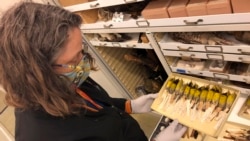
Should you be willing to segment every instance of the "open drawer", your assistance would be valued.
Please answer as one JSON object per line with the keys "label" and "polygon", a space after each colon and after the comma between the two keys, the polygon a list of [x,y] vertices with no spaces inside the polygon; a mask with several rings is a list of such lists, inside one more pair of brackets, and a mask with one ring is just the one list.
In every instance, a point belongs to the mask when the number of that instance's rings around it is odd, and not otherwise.
{"label": "open drawer", "polygon": [[211,136],[217,137],[221,129],[225,123],[233,108],[240,94],[239,90],[234,89],[214,82],[189,76],[172,73],[168,78],[161,89],[158,98],[156,98],[151,107],[154,110],[169,118],[174,119],[178,119],[180,123],[181,123],[196,130]]}

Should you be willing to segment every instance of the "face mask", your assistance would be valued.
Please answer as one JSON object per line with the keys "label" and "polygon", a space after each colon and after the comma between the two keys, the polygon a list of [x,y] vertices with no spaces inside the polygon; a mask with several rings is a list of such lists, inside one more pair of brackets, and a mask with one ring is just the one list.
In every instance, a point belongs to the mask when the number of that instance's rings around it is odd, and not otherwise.
{"label": "face mask", "polygon": [[62,74],[65,76],[70,80],[70,83],[78,87],[86,80],[89,75],[90,71],[90,66],[89,59],[84,56],[77,66],[72,72]]}

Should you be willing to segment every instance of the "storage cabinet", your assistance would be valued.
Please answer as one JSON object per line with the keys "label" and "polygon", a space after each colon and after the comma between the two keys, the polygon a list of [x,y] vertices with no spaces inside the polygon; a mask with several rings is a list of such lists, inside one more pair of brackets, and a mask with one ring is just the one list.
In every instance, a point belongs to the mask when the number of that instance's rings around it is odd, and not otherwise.
{"label": "storage cabinet", "polygon": [[[125,35],[130,38],[122,43],[122,41],[118,42],[106,41],[100,41],[95,37],[96,32],[95,34],[85,34],[85,36],[91,45],[92,46],[91,50],[98,56],[99,56],[111,73],[122,86],[131,98],[135,98],[147,93],[156,93],[161,87],[165,79],[167,78],[166,73],[156,55],[150,43],[144,43],[140,41],[141,33],[130,33]],[[104,35],[109,36],[116,35],[112,33],[103,34]],[[121,35],[125,33],[115,33]]]}
{"label": "storage cabinet", "polygon": [[[128,94],[130,98],[134,98],[140,96],[134,92],[135,88],[135,83],[143,83],[142,74],[143,69],[139,68],[137,64],[131,64],[131,62],[124,62],[124,55],[135,51],[136,50],[149,50],[155,53],[158,60],[166,73],[169,75],[173,72],[189,75],[221,83],[234,88],[239,89],[241,93],[227,121],[228,123],[232,123],[240,125],[250,126],[250,120],[238,116],[238,112],[250,93],[249,85],[250,81],[250,75],[245,75],[231,74],[226,70],[217,72],[208,70],[212,63],[217,60],[230,63],[240,63],[248,65],[250,64],[250,59],[249,55],[250,51],[250,45],[238,42],[233,45],[218,45],[196,44],[186,44],[175,41],[169,38],[168,33],[173,32],[201,32],[246,31],[250,31],[250,13],[236,13],[232,14],[226,14],[212,15],[174,18],[154,19],[145,20],[142,16],[137,19],[131,19],[121,22],[114,22],[110,21],[106,22],[98,22],[91,24],[85,24],[81,26],[81,29],[84,37],[90,45],[90,49],[94,54],[101,66],[101,68],[109,74],[112,80],[119,84],[121,89]],[[92,34],[98,34],[100,33],[123,33],[130,34],[135,40],[124,42],[113,42],[99,41],[88,37]],[[126,1],[104,1],[98,0],[92,2],[80,4],[73,6],[65,7],[67,10],[76,11],[129,3]],[[202,69],[196,69],[180,67],[176,63],[184,58],[199,62],[203,65]],[[138,34],[145,33],[149,42],[147,43],[138,43]],[[156,35],[163,32],[164,36],[159,39]]]}
{"label": "storage cabinet", "polygon": [[[234,44],[230,45],[220,45],[186,44],[174,41],[168,37],[168,33],[167,32],[163,39],[158,43],[164,56],[167,57],[175,57],[175,61],[167,61],[170,67],[173,72],[184,73],[193,75],[204,76],[212,78],[218,78],[242,82],[249,83],[249,79],[250,79],[248,71],[250,58],[248,54],[250,45],[243,43],[231,38],[226,40]],[[210,67],[217,64],[211,64],[216,61],[214,60],[218,60],[225,63],[225,68],[222,68],[222,70],[212,70]],[[230,73],[230,68],[237,67],[233,64],[245,64],[245,69],[243,65],[238,68],[233,69],[240,69],[244,72],[241,74],[236,74]],[[192,62],[194,60],[201,60],[197,61],[196,65],[199,66],[199,63],[203,63],[200,68],[195,68],[194,66],[190,67],[186,66],[181,66],[181,63],[187,63]],[[181,58],[185,58],[191,61],[183,61],[181,62]],[[179,63],[179,68],[178,66]]]}

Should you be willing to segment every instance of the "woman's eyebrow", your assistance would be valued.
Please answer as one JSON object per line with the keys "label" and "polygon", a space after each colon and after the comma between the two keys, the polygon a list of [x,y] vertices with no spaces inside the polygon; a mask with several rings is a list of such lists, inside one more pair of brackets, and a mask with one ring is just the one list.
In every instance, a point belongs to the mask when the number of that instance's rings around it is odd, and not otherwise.
{"label": "woman's eyebrow", "polygon": [[79,63],[77,62],[81,60],[79,60],[82,53],[82,49],[80,50],[79,50],[77,54],[76,54],[72,60],[74,62]]}

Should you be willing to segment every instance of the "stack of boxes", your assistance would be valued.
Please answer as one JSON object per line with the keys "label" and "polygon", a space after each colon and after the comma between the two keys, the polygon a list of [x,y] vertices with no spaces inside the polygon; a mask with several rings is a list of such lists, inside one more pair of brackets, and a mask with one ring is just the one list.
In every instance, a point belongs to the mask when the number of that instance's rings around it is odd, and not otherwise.
{"label": "stack of boxes", "polygon": [[187,6],[186,7],[187,15],[190,16],[196,16],[203,15],[207,15],[207,4],[208,0],[190,0]]}
{"label": "stack of boxes", "polygon": [[213,15],[220,14],[239,13],[243,13],[250,12],[250,0],[154,0],[149,3],[142,12],[142,16],[146,19],[151,19],[168,18],[183,17],[192,16]]}
{"label": "stack of boxes", "polygon": [[173,0],[168,8],[168,10],[170,17],[184,17],[188,16],[186,10],[186,5],[187,5],[189,0]]}
{"label": "stack of boxes", "polygon": [[209,0],[207,4],[207,14],[210,15],[221,14],[225,14],[232,13],[231,5],[230,0]]}
{"label": "stack of boxes", "polygon": [[153,0],[155,1],[151,1],[144,9],[141,14],[142,14],[145,19],[151,19],[164,18],[168,18],[170,17],[168,13],[168,8],[171,3],[171,0]]}
{"label": "stack of boxes", "polygon": [[233,11],[235,13],[245,13],[250,12],[250,1],[248,0],[231,0]]}
{"label": "stack of boxes", "polygon": [[[141,13],[144,19],[150,19],[170,18],[181,17],[194,16],[211,15],[221,14],[238,13],[243,13],[250,12],[250,0],[151,0]],[[93,9],[75,12],[75,13],[80,15],[83,19],[83,23],[95,23],[98,19],[98,7],[97,9]],[[94,0],[58,0],[59,2],[63,7],[75,5],[89,2]]]}

